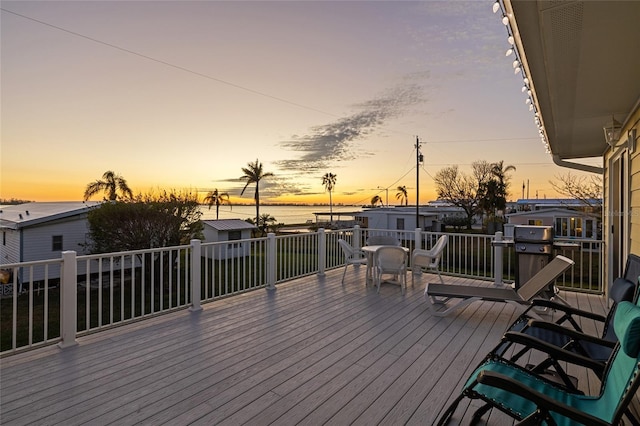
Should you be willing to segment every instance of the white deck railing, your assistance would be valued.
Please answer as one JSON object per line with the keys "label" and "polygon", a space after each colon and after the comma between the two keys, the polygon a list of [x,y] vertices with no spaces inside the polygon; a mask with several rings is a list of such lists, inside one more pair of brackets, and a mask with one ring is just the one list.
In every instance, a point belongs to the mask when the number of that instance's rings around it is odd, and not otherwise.
{"label": "white deck railing", "polygon": [[[58,343],[62,347],[74,345],[77,336],[124,324],[178,309],[200,310],[202,303],[260,288],[274,289],[278,283],[313,274],[323,275],[325,271],[344,266],[344,257],[337,242],[341,237],[357,248],[365,245],[369,235],[389,234],[393,236],[409,249],[431,247],[441,234],[432,232],[361,229],[357,226],[352,229],[295,234],[210,243],[193,240],[190,245],[113,253],[76,256],[75,252],[64,252],[60,259],[0,265],[12,275],[10,284],[2,285],[2,346],[0,354],[4,355],[46,344]],[[443,254],[440,271],[444,274],[491,280],[513,280],[515,255],[506,248],[497,258],[492,243],[495,236],[475,234],[449,234],[449,242]],[[580,243],[580,250],[567,253],[577,264],[556,283],[568,289],[602,292],[601,241],[588,240]]]}

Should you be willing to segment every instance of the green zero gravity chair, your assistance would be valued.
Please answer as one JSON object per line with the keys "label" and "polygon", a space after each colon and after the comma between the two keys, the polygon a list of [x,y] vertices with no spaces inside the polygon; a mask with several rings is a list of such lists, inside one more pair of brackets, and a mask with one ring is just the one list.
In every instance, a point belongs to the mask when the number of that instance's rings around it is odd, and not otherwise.
{"label": "green zero gravity chair", "polygon": [[[522,367],[500,358],[488,359],[475,370],[465,384],[461,393],[445,411],[437,425],[445,425],[451,419],[460,401],[464,398],[479,399],[520,421],[517,425],[606,425],[619,424],[640,383],[640,307],[625,301],[618,304],[614,320],[615,332],[619,339],[603,374],[599,394],[592,396],[573,393],[560,386],[550,383]],[[475,424],[486,411],[484,404],[472,418],[471,424]]]}

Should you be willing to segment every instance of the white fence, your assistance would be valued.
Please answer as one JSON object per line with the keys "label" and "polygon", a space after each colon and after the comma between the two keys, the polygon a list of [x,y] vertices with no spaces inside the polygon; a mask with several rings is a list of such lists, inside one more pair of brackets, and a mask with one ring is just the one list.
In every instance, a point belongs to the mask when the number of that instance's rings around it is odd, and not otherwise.
{"label": "white fence", "polygon": [[[393,236],[409,249],[431,247],[442,233],[364,229],[356,227],[350,229],[296,234],[210,243],[193,240],[190,245],[114,253],[76,256],[75,252],[64,252],[61,259],[1,265],[10,277],[10,283],[3,285],[2,312],[2,338],[0,354],[4,355],[46,344],[57,343],[63,347],[75,344],[75,337],[178,309],[201,310],[201,303],[261,288],[273,289],[278,283],[313,274],[323,275],[325,271],[344,265],[344,257],[337,242],[341,237],[357,248],[365,245],[368,236],[384,234]],[[444,252],[440,270],[445,274],[491,280],[513,280],[515,257],[511,250],[496,250],[492,247],[493,235],[449,234],[449,242]],[[601,242],[590,240],[588,245],[581,244],[579,250],[566,254],[577,262],[556,284],[568,289],[597,292],[602,292]]]}

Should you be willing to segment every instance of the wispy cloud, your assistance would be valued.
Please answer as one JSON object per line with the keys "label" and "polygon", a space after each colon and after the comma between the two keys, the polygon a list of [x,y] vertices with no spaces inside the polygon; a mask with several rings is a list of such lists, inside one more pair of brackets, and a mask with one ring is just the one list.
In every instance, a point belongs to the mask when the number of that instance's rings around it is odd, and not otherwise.
{"label": "wispy cloud", "polygon": [[[279,174],[274,175],[260,180],[259,189],[261,199],[268,200],[285,194],[290,195],[309,195],[312,190],[309,186],[286,176]],[[240,197],[240,194],[246,183],[245,179],[237,178],[230,178],[218,181],[227,184],[225,191],[230,195]],[[245,191],[242,197],[252,201],[255,191],[255,184],[251,184]],[[204,191],[204,189],[199,190]]]}
{"label": "wispy cloud", "polygon": [[[416,83],[405,81],[400,85],[371,100],[353,106],[357,111],[348,116],[326,124],[312,127],[310,133],[301,136],[295,135],[289,140],[280,143],[283,148],[302,153],[301,157],[294,159],[286,159],[278,161],[276,165],[284,171],[299,171],[312,172],[324,169],[337,162],[352,160],[356,157],[354,146],[356,142],[378,130],[390,120],[396,117],[410,106],[424,102],[422,95],[422,87]],[[357,156],[372,154],[358,151]]]}

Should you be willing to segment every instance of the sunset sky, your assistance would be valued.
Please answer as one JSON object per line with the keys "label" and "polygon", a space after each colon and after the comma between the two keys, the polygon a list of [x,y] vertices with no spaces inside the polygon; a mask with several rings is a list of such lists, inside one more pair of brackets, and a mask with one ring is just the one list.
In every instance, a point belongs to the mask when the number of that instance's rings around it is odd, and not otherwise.
{"label": "sunset sky", "polygon": [[[447,165],[458,164],[466,172],[474,160],[500,161],[518,168],[512,175],[511,199],[522,198],[522,182],[529,182],[529,198],[557,197],[549,181],[570,170],[555,166],[538,138],[533,116],[525,104],[521,75],[514,75],[511,58],[505,56],[508,32],[491,10],[492,0],[470,1],[68,1],[2,1],[1,6],[1,106],[0,197],[42,201],[81,200],[86,185],[110,169],[125,177],[135,193],[164,189],[229,192],[233,201],[252,202],[253,189],[240,198],[242,168],[257,158],[274,177],[261,181],[261,202],[329,202],[321,178],[327,171],[337,175],[333,202],[360,205],[389,188],[390,201],[395,202],[396,186],[407,185],[410,203],[416,203],[415,139],[419,135],[425,160],[420,170],[420,202],[436,199],[432,176]],[[581,162],[600,166],[600,158]]]}

